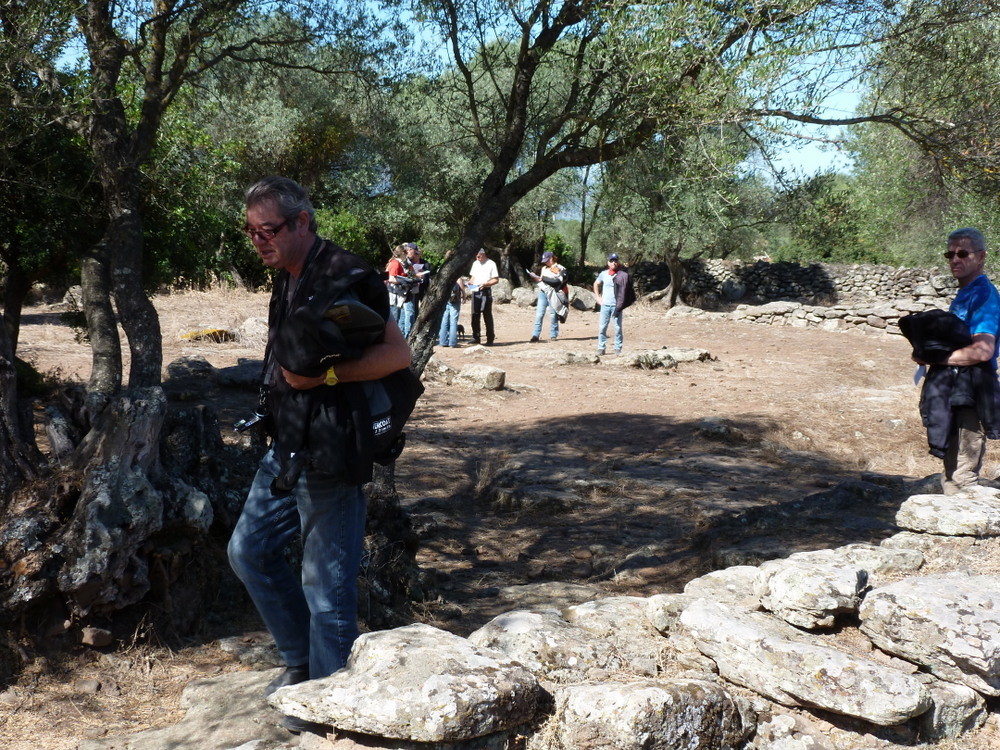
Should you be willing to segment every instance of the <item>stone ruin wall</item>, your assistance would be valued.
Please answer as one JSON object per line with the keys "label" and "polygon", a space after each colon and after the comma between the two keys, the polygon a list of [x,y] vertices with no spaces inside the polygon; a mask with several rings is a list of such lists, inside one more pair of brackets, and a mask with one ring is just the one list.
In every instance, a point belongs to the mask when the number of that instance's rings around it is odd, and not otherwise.
{"label": "stone ruin wall", "polygon": [[[727,311],[732,318],[757,323],[842,330],[852,328],[875,329],[898,334],[898,317],[934,307],[946,308],[956,289],[956,282],[946,269],[907,268],[879,265],[814,263],[807,265],[785,262],[710,260],[695,259],[684,261],[686,275],[682,296],[685,302],[706,310]],[[637,290],[641,296],[665,288],[669,282],[669,272],[664,264],[644,262],[634,268]]]}

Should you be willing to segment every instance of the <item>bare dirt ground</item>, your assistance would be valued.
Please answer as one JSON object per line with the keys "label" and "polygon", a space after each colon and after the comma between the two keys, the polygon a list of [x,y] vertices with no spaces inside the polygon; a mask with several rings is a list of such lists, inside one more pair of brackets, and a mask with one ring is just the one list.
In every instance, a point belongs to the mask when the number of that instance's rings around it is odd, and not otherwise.
{"label": "bare dirt ground", "polygon": [[[494,348],[439,349],[436,358],[458,369],[468,363],[491,364],[506,371],[506,389],[493,392],[430,381],[413,418],[407,449],[397,467],[397,484],[422,538],[419,561],[433,585],[414,617],[465,635],[497,613],[552,590],[571,598],[680,591],[687,580],[727,564],[889,536],[897,500],[871,500],[864,489],[834,497],[834,489],[862,478],[901,494],[940,467],[926,452],[907,343],[899,336],[791,328],[666,316],[663,310],[639,305],[625,312],[625,352],[671,346],[707,349],[711,360],[683,363],[674,370],[641,370],[616,365],[614,356],[562,365],[565,353],[594,354],[597,314],[572,311],[558,341],[529,344],[534,310],[499,304],[495,309],[498,339]],[[37,661],[14,686],[0,693],[0,746],[9,750],[69,750],[86,737],[114,736],[178,721],[178,694],[192,678],[244,668],[208,638],[174,650],[139,641],[103,651],[86,649]],[[216,343],[183,341],[183,332],[203,327],[234,327],[249,317],[266,315],[266,295],[233,292],[187,293],[159,296],[166,364],[180,356],[201,355],[218,368],[263,355],[263,341]],[[64,378],[87,378],[91,355],[52,309],[39,305],[24,314],[19,356]],[[217,401],[224,426],[253,410],[254,394],[246,390]],[[543,487],[546,501],[531,508],[519,493],[527,485]],[[229,623],[229,636],[260,627],[252,616]],[[991,448],[986,475],[996,475],[1000,456]],[[461,320],[469,329],[467,306]]]}

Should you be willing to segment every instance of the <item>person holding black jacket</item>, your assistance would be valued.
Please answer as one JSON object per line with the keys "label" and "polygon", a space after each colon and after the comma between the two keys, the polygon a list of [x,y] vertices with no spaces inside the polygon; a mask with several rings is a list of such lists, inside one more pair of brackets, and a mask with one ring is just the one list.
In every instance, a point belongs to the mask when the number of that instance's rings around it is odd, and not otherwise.
{"label": "person holding black jacket", "polygon": [[[258,469],[228,547],[230,564],[249,592],[287,668],[265,688],[266,695],[283,686],[326,676],[344,667],[358,633],[356,580],[359,572],[365,528],[366,503],[361,484],[371,479],[373,458],[353,456],[350,445],[332,445],[339,435],[322,429],[312,418],[318,412],[330,416],[329,427],[343,421],[363,391],[359,384],[377,380],[408,367],[412,356],[397,324],[389,317],[388,294],[380,274],[362,259],[318,236],[313,207],[304,188],[288,178],[269,176],[247,189],[245,231],[264,265],[277,270],[270,304],[268,341],[264,369],[265,412],[269,414],[271,444]],[[382,319],[370,343],[354,355],[314,374],[299,374],[283,367],[274,349],[288,329],[283,327],[325,289],[348,288],[352,300]],[[286,547],[301,532],[303,551],[300,575],[286,560]],[[312,728],[309,723],[288,715],[282,724],[294,733]],[[338,460],[310,461],[310,452],[321,449]]]}
{"label": "person holding black jacket", "polygon": [[[997,378],[997,345],[1000,334],[1000,294],[985,274],[986,246],[982,233],[974,228],[963,228],[949,234],[945,256],[960,287],[948,310],[968,326],[971,343],[957,348],[931,363],[918,353],[913,354],[914,361],[930,367],[924,387],[921,406],[924,423],[930,431],[939,415],[933,413],[933,403],[944,404],[947,437],[943,450],[942,492],[950,495],[979,483],[987,436],[1000,436],[994,421],[998,389]],[[948,392],[942,397],[942,387]],[[934,453],[934,439],[930,445]]]}
{"label": "person holding black jacket", "polygon": [[559,333],[559,323],[565,321],[568,311],[567,296],[564,290],[566,283],[566,269],[558,263],[552,251],[545,251],[541,257],[542,268],[540,274],[529,273],[530,277],[537,282],[538,289],[534,327],[530,343],[539,343],[546,308],[550,314],[550,341],[556,341]]}
{"label": "person holding black jacket", "polygon": [[614,347],[616,354],[620,354],[623,347],[623,310],[635,302],[636,296],[632,280],[627,268],[623,267],[618,253],[611,253],[607,259],[607,268],[599,274],[593,285],[593,291],[600,305],[598,332],[597,355],[606,354],[608,324],[613,322],[615,330]]}

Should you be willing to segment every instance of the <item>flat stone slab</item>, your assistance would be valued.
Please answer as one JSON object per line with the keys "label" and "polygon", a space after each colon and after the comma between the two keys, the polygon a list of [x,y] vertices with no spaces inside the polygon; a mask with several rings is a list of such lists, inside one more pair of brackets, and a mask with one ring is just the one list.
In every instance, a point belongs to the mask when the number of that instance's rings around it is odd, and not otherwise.
{"label": "flat stone slab", "polygon": [[278,674],[278,670],[236,672],[190,683],[181,694],[180,707],[187,711],[180,722],[166,727],[148,730],[121,737],[112,737],[81,741],[77,750],[176,750],[180,748],[231,748],[253,742],[274,744],[289,740],[290,734],[279,726],[281,716],[269,706],[263,696],[264,687]]}
{"label": "flat stone slab", "polygon": [[919,678],[865,658],[859,658],[821,644],[790,625],[762,613],[742,611],[700,598],[683,611],[680,622],[691,634],[699,650],[717,664],[720,676],[729,681],[755,691],[784,705],[816,707],[886,726],[902,723],[927,711],[932,705],[931,697]]}
{"label": "flat stone slab", "polygon": [[[559,747],[575,750],[610,750],[614,748],[641,748],[645,750],[664,750],[726,748],[738,746],[754,727],[754,716],[744,717],[732,697],[718,684],[699,680],[646,680],[642,681],[569,686],[561,688],[555,692],[555,713],[538,736],[551,732],[559,739]],[[531,742],[528,748],[553,746]]]}
{"label": "flat stone slab", "polygon": [[1000,576],[986,575],[950,574],[909,578],[868,592],[859,610],[862,631],[881,649],[926,668],[941,679],[967,686],[987,696],[1000,696]]}
{"label": "flat stone slab", "polygon": [[621,670],[625,665],[611,642],[577,626],[571,624],[554,612],[537,612],[519,610],[500,615],[469,635],[469,640],[475,645],[501,652],[518,661],[539,678],[557,683],[584,682],[592,670]]}
{"label": "flat stone slab", "polygon": [[896,524],[905,530],[949,536],[1000,536],[1000,490],[982,487],[973,487],[954,495],[932,494],[914,495],[904,501],[896,515]]}
{"label": "flat stone slab", "polygon": [[530,671],[502,653],[478,647],[466,639],[423,624],[363,634],[356,641],[346,667],[327,677],[279,689],[269,700],[284,713],[354,733],[421,742],[452,742],[469,740],[519,726],[534,718],[540,694],[539,684]]}

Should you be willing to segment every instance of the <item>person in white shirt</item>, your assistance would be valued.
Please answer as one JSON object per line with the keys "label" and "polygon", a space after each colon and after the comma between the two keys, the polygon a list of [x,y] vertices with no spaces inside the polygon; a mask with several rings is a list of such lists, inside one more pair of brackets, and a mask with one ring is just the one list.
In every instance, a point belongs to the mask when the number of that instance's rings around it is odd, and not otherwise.
{"label": "person in white shirt", "polygon": [[485,249],[480,248],[469,272],[470,280],[468,288],[472,293],[472,344],[481,344],[481,336],[480,317],[485,321],[486,335],[485,345],[490,346],[494,343],[495,338],[494,321],[492,313],[492,287],[499,282],[499,273],[496,265],[493,260],[488,259]]}

